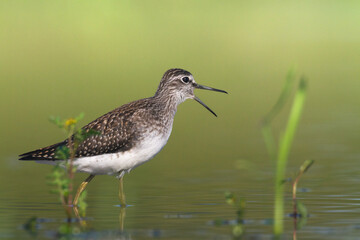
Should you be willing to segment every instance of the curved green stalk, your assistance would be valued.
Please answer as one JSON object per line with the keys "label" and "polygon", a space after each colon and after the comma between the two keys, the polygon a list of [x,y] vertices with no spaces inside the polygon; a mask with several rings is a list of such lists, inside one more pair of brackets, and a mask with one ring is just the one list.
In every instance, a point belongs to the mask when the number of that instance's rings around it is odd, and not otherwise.
{"label": "curved green stalk", "polygon": [[274,235],[278,236],[283,233],[284,200],[283,198],[284,190],[284,182],[286,166],[290,150],[299,121],[302,111],[306,96],[306,90],[307,86],[306,81],[303,77],[300,81],[299,87],[296,93],[294,101],[291,110],[288,122],[284,133],[280,139],[279,149],[278,151],[276,172],[275,189],[274,229]]}

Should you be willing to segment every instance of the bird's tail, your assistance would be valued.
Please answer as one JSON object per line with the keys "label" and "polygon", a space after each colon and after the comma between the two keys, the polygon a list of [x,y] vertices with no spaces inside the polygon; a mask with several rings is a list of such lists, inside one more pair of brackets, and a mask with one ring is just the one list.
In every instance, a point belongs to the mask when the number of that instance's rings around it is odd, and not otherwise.
{"label": "bird's tail", "polygon": [[19,155],[19,160],[60,160],[55,157],[56,150],[57,148],[66,145],[66,143],[65,141],[43,148],[42,148],[32,151]]}

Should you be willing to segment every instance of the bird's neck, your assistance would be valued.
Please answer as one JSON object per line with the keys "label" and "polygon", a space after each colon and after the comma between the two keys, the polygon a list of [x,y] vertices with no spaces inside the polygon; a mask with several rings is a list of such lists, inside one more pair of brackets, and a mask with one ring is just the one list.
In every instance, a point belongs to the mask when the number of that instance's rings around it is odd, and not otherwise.
{"label": "bird's neck", "polygon": [[174,117],[177,110],[177,106],[181,103],[183,102],[183,101],[180,96],[179,96],[176,94],[155,94],[153,97],[153,98],[158,104],[163,115],[165,115],[172,118]]}

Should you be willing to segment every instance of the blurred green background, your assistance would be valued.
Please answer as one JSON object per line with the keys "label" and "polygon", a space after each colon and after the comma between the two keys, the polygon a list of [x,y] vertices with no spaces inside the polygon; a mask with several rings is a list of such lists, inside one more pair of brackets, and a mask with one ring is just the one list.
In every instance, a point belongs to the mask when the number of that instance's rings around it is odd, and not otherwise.
{"label": "blurred green background", "polygon": [[[258,174],[231,172],[235,177],[225,182],[237,159],[248,159],[271,178],[272,172],[262,139],[259,122],[276,100],[282,88],[287,71],[295,65],[299,76],[303,74],[309,78],[309,93],[290,161],[290,168],[295,168],[308,158],[317,159],[312,175],[330,181],[331,176],[341,176],[354,165],[357,169],[359,159],[360,125],[360,1],[156,1],[0,1],[0,81],[1,85],[0,104],[1,111],[0,126],[0,188],[3,193],[2,202],[26,198],[30,201],[38,201],[38,196],[28,197],[34,191],[50,202],[57,200],[50,194],[44,179],[50,167],[16,160],[16,155],[63,140],[63,134],[47,120],[50,115],[69,117],[85,112],[84,124],[125,103],[154,94],[162,75],[167,69],[177,67],[190,71],[198,83],[226,90],[229,95],[197,91],[197,95],[219,115],[217,119],[194,101],[187,101],[179,107],[169,142],[160,154],[148,163],[137,169],[125,179],[125,188],[131,201],[135,202],[144,196],[144,189],[167,181],[185,192],[190,189],[184,179],[206,178],[204,187],[213,186],[215,201],[222,201],[222,192],[230,185],[235,189],[239,182],[249,189],[264,188],[249,179],[263,179]],[[116,202],[117,181],[109,177],[101,177],[89,187],[89,201],[100,201],[104,185],[109,186],[108,194]],[[276,129],[284,125],[287,114],[285,110],[277,120]],[[334,179],[334,185],[343,190],[343,185]],[[192,186],[196,193],[201,187]],[[149,195],[156,195],[156,187]],[[272,208],[267,207],[270,218]],[[218,182],[210,179],[216,175]],[[79,175],[79,182],[86,175]],[[343,168],[336,166],[341,161]],[[164,195],[172,195],[164,190]]]}

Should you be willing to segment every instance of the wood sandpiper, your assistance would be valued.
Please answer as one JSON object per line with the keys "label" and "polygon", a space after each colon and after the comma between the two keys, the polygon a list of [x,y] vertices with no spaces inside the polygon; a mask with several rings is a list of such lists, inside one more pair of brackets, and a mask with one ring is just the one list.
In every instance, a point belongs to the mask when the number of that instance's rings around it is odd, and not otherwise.
{"label": "wood sandpiper", "polygon": [[[83,172],[91,174],[78,188],[73,204],[77,205],[78,199],[81,193],[86,187],[89,182],[97,175],[116,175],[119,179],[119,197],[122,206],[126,206],[123,191],[123,178],[124,174],[129,172],[136,167],[151,159],[164,147],[168,140],[172,130],[173,122],[178,105],[188,99],[194,99],[216,116],[216,115],[210,108],[194,95],[194,89],[202,89],[226,93],[226,91],[221,90],[197,84],[194,79],[191,73],[182,69],[169,69],[163,76],[156,92],[154,96],[138,100],[124,105],[100,117],[83,127],[86,132],[92,129],[99,132],[99,135],[93,135],[84,140],[79,146],[76,151],[74,162],[77,172]],[[68,139],[59,143],[20,155],[20,160],[34,160],[40,163],[50,164],[54,165],[63,160],[55,158],[55,153],[57,148],[63,146],[69,146]]]}

